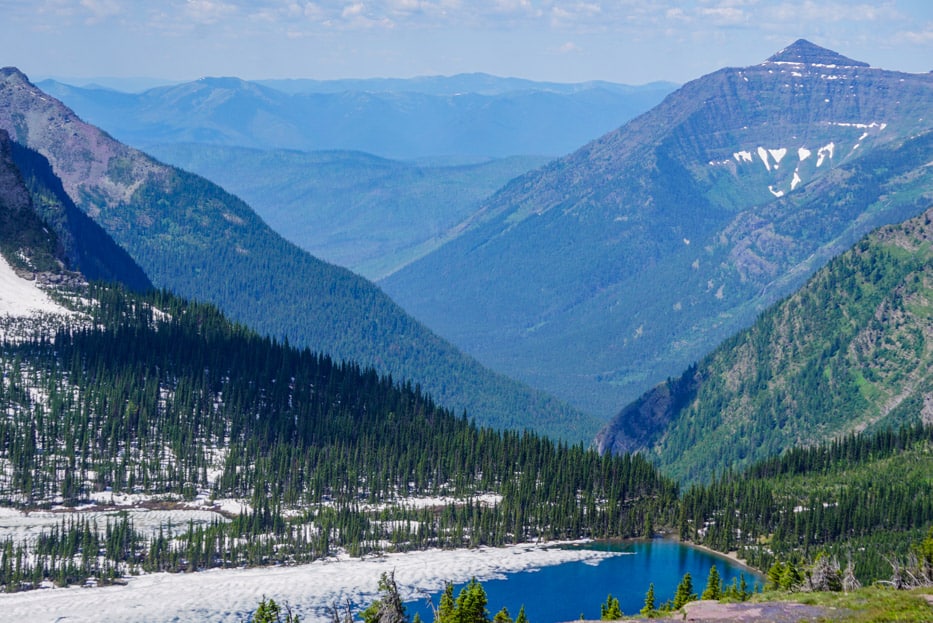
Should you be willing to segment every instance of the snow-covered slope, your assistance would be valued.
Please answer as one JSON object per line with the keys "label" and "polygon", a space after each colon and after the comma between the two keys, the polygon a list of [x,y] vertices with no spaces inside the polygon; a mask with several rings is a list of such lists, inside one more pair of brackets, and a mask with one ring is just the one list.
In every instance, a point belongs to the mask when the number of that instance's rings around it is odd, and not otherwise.
{"label": "snow-covered slope", "polygon": [[31,317],[44,314],[71,315],[70,311],[53,301],[46,292],[41,289],[35,281],[25,279],[17,275],[5,258],[0,255],[0,317]]}

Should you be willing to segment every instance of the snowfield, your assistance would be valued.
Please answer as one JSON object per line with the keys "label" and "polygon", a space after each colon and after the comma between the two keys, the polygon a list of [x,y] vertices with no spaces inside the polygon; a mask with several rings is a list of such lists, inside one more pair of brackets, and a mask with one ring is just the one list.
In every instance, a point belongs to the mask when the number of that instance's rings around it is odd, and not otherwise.
{"label": "snowfield", "polygon": [[126,585],[95,588],[42,589],[20,593],[0,595],[0,611],[4,620],[27,620],[32,623],[57,622],[91,622],[160,623],[174,621],[197,623],[239,623],[246,620],[263,596],[287,603],[308,623],[330,621],[329,606],[349,600],[355,604],[365,606],[375,598],[378,580],[382,573],[393,571],[406,601],[418,599],[426,592],[441,591],[445,582],[463,583],[474,577],[481,581],[501,577],[505,574],[576,561],[594,564],[619,553],[578,549],[563,549],[553,543],[448,551],[433,550],[356,559],[343,556],[300,566],[207,571],[189,574],[155,574],[129,578]]}
{"label": "snowfield", "polygon": [[68,310],[52,301],[50,297],[33,281],[26,280],[17,275],[4,257],[0,256],[0,316],[29,317],[44,313],[70,315]]}

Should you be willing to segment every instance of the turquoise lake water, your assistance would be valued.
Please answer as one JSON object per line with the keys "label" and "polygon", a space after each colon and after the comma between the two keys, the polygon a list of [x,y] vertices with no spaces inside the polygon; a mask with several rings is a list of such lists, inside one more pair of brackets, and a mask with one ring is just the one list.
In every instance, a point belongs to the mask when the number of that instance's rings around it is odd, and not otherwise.
{"label": "turquoise lake water", "polygon": [[[490,617],[505,606],[514,619],[523,603],[530,623],[554,623],[578,620],[581,614],[587,619],[600,619],[600,606],[610,593],[619,600],[623,613],[634,614],[641,609],[650,583],[654,582],[657,605],[672,598],[678,584],[685,573],[691,573],[695,593],[703,592],[711,566],[715,564],[725,587],[744,572],[749,589],[761,579],[724,558],[665,539],[655,539],[648,541],[587,545],[593,549],[611,549],[625,554],[603,560],[598,564],[575,562],[511,574],[501,580],[487,580],[482,583],[488,597]],[[422,600],[406,604],[409,616],[419,613],[422,619],[429,623],[434,620],[431,608]],[[458,594],[463,585],[454,585],[454,596]],[[432,595],[433,604],[437,605],[440,593]]]}

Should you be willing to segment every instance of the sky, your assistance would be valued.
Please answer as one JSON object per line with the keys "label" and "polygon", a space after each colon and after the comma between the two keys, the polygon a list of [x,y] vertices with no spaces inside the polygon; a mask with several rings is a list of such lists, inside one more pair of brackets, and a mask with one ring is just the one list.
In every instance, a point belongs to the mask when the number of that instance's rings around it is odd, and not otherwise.
{"label": "sky", "polygon": [[33,78],[147,77],[181,81],[207,76],[236,76],[244,79],[409,77],[477,72],[546,81],[569,82],[600,80],[640,85],[659,80],[682,83],[727,66],[755,65],[800,37],[876,67],[911,72],[933,71],[933,0],[884,0],[871,2],[834,0],[572,0],[0,0],[0,65],[14,65]]}

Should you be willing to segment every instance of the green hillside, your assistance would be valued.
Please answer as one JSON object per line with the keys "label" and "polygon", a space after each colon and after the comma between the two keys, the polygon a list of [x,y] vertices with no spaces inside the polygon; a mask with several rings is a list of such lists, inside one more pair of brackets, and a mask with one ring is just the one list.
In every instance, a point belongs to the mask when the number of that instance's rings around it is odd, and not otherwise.
{"label": "green hillside", "polygon": [[[602,449],[647,448],[667,473],[684,480],[703,480],[726,468],[737,468],[796,446],[816,444],[851,432],[895,426],[929,418],[933,385],[933,209],[899,225],[882,227],[816,273],[801,290],[762,314],[751,328],[730,339],[679,378],[668,381],[624,409],[598,437]],[[653,422],[639,431],[626,422]]]}
{"label": "green hillside", "polygon": [[843,567],[851,560],[856,577],[864,584],[892,579],[894,560],[905,566],[933,525],[933,484],[928,476],[933,472],[933,427],[916,424],[911,427],[850,436],[811,448],[792,449],[780,457],[760,462],[744,471],[732,472],[711,484],[693,486],[682,494],[681,537],[724,551],[735,551],[751,565],[766,572],[775,561],[795,562],[804,568],[821,554],[836,558]]}

